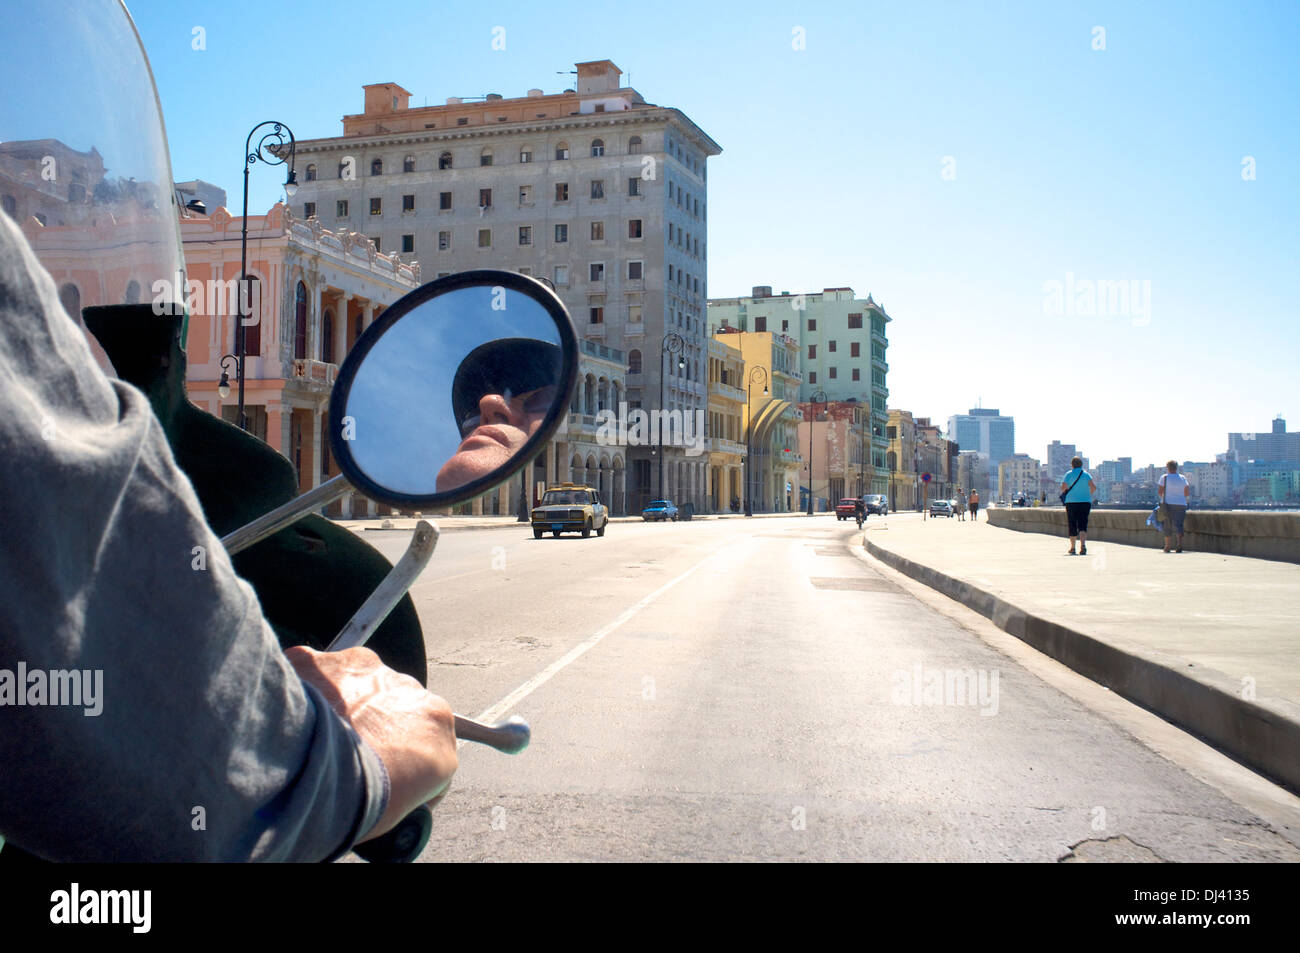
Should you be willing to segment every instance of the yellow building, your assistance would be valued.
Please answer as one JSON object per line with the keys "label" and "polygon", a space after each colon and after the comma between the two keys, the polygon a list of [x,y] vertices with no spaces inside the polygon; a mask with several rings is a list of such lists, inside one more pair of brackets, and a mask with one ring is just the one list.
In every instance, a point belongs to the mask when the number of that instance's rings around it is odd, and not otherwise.
{"label": "yellow building", "polygon": [[918,509],[920,498],[916,425],[910,411],[889,408],[888,415],[887,437],[889,444],[887,463],[890,472],[889,487],[889,511]]}
{"label": "yellow building", "polygon": [[746,394],[743,386],[745,365],[740,348],[730,346],[725,338],[711,338],[708,342],[708,412],[705,431],[709,441],[708,495],[706,504],[711,512],[727,512],[734,503],[738,511],[744,498],[745,434],[745,412]]}
{"label": "yellow building", "polygon": [[802,416],[798,406],[798,395],[803,376],[799,369],[800,348],[798,342],[788,335],[774,332],[744,332],[720,328],[715,336],[740,351],[744,362],[743,384],[746,394],[743,420],[748,449],[749,471],[744,502],[755,512],[789,512],[798,510],[800,475],[803,458],[798,446],[798,425]]}

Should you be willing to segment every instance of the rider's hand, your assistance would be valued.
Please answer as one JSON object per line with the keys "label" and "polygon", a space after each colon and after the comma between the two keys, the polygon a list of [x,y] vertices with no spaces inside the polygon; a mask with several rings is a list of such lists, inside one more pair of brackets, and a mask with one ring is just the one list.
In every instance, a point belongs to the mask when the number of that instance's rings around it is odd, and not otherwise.
{"label": "rider's hand", "polygon": [[387,832],[420,804],[438,800],[445,793],[458,764],[452,711],[445,700],[425,690],[415,679],[384,666],[372,650],[362,647],[336,652],[320,652],[301,646],[286,648],[285,655],[303,680],[318,688],[337,713],[344,717],[381,758],[390,776],[391,792],[387,808],[374,828],[362,840],[367,840]]}

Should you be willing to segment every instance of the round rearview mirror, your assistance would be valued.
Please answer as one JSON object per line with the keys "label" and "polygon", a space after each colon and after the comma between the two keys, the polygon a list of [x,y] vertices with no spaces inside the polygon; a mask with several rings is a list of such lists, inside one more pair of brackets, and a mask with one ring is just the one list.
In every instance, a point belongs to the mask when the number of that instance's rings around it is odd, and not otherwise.
{"label": "round rearview mirror", "polygon": [[376,501],[404,508],[445,506],[473,498],[510,477],[541,451],[555,433],[567,409],[577,377],[577,340],[570,316],[554,292],[530,277],[504,271],[476,270],[439,279],[417,289],[393,304],[363,333],[341,367],[330,401],[330,441],[341,471],[358,490]]}

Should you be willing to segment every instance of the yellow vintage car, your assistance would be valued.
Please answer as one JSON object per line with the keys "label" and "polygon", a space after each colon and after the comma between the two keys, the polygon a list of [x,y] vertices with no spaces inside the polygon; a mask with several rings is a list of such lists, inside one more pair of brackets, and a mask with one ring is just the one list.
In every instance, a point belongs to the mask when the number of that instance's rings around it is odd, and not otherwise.
{"label": "yellow vintage car", "polygon": [[531,521],[534,537],[539,539],[549,530],[557,538],[564,532],[580,532],[584,538],[589,537],[594,530],[597,536],[603,536],[609,520],[608,507],[600,500],[598,491],[590,486],[568,483],[548,487],[540,504],[531,510]]}

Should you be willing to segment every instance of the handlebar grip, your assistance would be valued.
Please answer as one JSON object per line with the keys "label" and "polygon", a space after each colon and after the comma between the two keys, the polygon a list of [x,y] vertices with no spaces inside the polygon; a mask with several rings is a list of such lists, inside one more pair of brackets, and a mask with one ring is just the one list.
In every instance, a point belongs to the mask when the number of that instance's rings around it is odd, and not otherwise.
{"label": "handlebar grip", "polygon": [[432,812],[428,805],[420,805],[409,814],[395,827],[384,835],[354,846],[353,851],[368,863],[409,863],[416,860],[427,844],[432,830]]}
{"label": "handlebar grip", "polygon": [[460,715],[455,715],[455,733],[458,739],[485,744],[507,754],[517,754],[527,747],[531,739],[531,728],[524,719],[516,715],[503,722],[491,726],[485,725]]}

